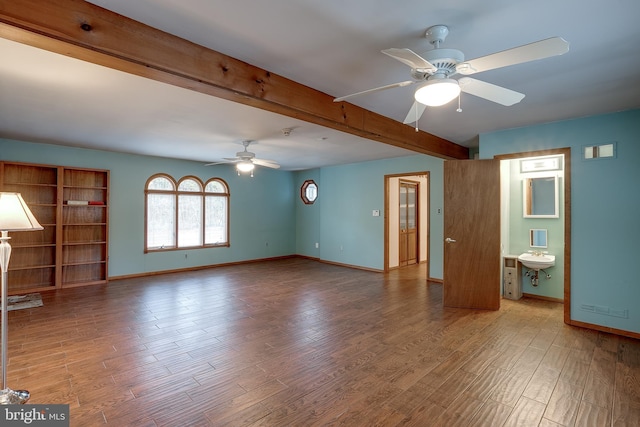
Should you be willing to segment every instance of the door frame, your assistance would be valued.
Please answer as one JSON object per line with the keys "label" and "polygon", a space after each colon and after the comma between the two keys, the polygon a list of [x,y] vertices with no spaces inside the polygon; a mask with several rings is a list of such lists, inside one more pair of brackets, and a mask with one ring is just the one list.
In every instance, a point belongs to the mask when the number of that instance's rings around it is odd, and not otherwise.
{"label": "door frame", "polygon": [[[429,267],[431,255],[430,246],[430,238],[431,234],[430,227],[431,186],[430,171],[416,171],[397,174],[388,174],[384,176],[384,262],[383,271],[386,272],[390,271],[389,262],[389,232],[390,228],[389,219],[390,206],[389,203],[390,181],[393,178],[407,178],[418,176],[426,176],[426,197],[419,197],[419,208],[420,212],[424,212],[425,219],[419,221],[422,227],[426,228],[426,240],[425,244],[426,252],[426,274],[427,280],[430,280],[430,269]],[[418,265],[421,263],[418,258]],[[421,188],[424,184],[420,183]]]}
{"label": "door frame", "polygon": [[563,154],[564,156],[564,203],[563,207],[564,211],[564,262],[563,266],[564,270],[564,322],[571,325],[571,147],[566,148],[550,149],[535,151],[495,155],[494,158],[498,160],[510,160],[528,157],[534,157]]}

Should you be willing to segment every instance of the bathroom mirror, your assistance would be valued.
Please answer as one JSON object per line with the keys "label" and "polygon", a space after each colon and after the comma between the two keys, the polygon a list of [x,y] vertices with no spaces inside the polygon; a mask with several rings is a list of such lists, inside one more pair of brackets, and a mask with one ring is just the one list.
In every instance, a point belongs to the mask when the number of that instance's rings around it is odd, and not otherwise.
{"label": "bathroom mirror", "polygon": [[530,247],[539,248],[547,248],[548,245],[547,240],[547,229],[530,229]]}
{"label": "bathroom mirror", "polygon": [[523,179],[523,216],[526,218],[559,218],[558,187],[558,180],[557,176],[540,176],[536,177]]}

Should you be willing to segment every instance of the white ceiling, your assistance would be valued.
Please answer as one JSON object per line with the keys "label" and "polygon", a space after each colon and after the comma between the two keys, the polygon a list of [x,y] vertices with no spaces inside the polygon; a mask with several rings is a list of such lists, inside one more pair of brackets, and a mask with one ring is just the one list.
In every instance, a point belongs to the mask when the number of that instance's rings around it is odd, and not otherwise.
{"label": "white ceiling", "polygon": [[[426,27],[446,23],[451,31],[443,46],[462,50],[468,60],[557,35],[570,42],[570,51],[565,55],[477,74],[473,77],[524,93],[525,99],[509,108],[463,93],[461,114],[456,112],[457,103],[428,109],[419,123],[421,129],[464,146],[474,146],[480,133],[640,107],[640,25],[640,3],[636,0],[610,0],[606,2],[585,2],[581,0],[430,0],[323,0],[276,0],[266,1],[234,0],[93,0],[95,4],[337,97],[410,79],[408,67],[380,53],[383,48],[406,47],[420,54],[432,48],[423,37]],[[241,140],[257,140],[252,149],[259,157],[278,161],[286,171],[407,155],[411,152],[293,119],[0,39],[0,137],[210,162],[231,156],[242,149]],[[415,86],[394,89],[349,99],[354,104],[402,122],[411,106]],[[293,128],[290,137],[283,136],[282,128]]]}

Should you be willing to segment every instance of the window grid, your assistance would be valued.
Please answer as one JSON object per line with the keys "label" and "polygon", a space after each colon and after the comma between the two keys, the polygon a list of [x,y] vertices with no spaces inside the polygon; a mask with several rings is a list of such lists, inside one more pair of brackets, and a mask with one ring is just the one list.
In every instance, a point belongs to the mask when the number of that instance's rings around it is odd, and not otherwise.
{"label": "window grid", "polygon": [[229,246],[228,202],[229,196],[227,184],[221,178],[212,178],[204,184],[199,178],[192,176],[183,177],[178,183],[169,175],[157,174],[148,179],[145,189],[145,252],[161,251],[222,246]]}

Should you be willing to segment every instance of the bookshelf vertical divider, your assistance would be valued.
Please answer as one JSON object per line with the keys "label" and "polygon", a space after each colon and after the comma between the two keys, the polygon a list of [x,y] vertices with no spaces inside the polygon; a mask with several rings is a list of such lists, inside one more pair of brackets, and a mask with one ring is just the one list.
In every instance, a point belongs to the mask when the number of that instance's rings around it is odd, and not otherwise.
{"label": "bookshelf vertical divider", "polygon": [[[56,250],[55,260],[56,258],[55,280],[54,284],[55,288],[62,288],[62,269],[59,264],[60,260],[62,260],[63,246],[63,224],[61,220],[57,220],[55,225],[56,247],[55,252]],[[56,219],[62,219],[63,195],[63,186],[58,184],[62,182],[64,169],[61,165],[56,167],[57,173],[57,181],[56,212]]]}
{"label": "bookshelf vertical divider", "polygon": [[9,294],[18,294],[70,287],[104,283],[108,282],[108,223],[109,171],[105,170],[2,161],[0,165],[0,191],[20,192],[38,220],[45,230],[13,234],[12,239],[12,262],[9,267]]}

